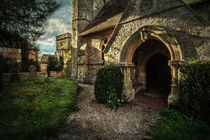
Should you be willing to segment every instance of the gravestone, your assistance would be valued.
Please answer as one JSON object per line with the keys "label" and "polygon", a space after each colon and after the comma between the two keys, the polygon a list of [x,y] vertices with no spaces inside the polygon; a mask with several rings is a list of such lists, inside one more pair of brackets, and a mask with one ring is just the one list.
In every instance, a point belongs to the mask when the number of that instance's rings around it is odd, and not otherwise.
{"label": "gravestone", "polygon": [[29,75],[28,79],[31,80],[36,80],[37,79],[37,75],[36,70],[37,69],[34,65],[30,65],[29,70]]}

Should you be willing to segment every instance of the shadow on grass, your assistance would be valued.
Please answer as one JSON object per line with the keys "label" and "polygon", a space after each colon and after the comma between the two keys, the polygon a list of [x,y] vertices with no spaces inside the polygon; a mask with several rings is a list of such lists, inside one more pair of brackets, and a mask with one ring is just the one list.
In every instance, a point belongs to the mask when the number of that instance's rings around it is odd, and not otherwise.
{"label": "shadow on grass", "polygon": [[[163,110],[161,114],[161,118],[154,124],[156,125],[151,126],[151,130],[149,134],[147,135],[149,135],[149,139],[160,140],[177,140],[181,139],[188,140],[205,140],[210,139],[210,129],[208,125],[203,122],[189,116],[188,116],[183,113],[173,109],[169,109],[167,108]],[[145,140],[148,139],[148,138],[145,138]]]}
{"label": "shadow on grass", "polygon": [[60,126],[64,124],[69,113],[73,112],[78,110],[76,100],[78,88],[77,84],[71,81],[67,80],[50,78],[50,83],[44,83],[44,78],[40,78],[34,81],[28,81],[27,78],[22,78],[20,83],[16,83],[12,84],[12,85],[5,80],[5,88],[1,94],[0,107],[0,137],[5,140],[12,139],[42,139],[43,136],[51,135],[56,135],[56,131]]}

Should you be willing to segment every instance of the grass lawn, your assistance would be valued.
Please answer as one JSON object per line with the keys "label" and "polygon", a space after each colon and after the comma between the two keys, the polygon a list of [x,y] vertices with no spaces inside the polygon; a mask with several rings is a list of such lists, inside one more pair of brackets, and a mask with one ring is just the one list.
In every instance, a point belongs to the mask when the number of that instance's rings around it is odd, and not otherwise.
{"label": "grass lawn", "polygon": [[20,83],[16,83],[12,84],[8,82],[10,79],[4,79],[5,88],[0,94],[0,140],[21,139],[41,139],[45,136],[54,134],[58,127],[65,123],[66,118],[70,112],[77,110],[76,103],[76,97],[78,89],[77,84],[69,80],[50,78],[50,82],[45,82],[44,78],[40,78],[34,81],[28,81],[28,77],[22,77]]}
{"label": "grass lawn", "polygon": [[159,140],[210,140],[210,129],[208,125],[203,122],[197,120],[182,113],[175,110],[166,108],[167,109],[164,109],[161,115],[162,116],[160,120],[158,120],[154,126],[151,126],[151,130],[150,135],[152,138],[152,139]]}

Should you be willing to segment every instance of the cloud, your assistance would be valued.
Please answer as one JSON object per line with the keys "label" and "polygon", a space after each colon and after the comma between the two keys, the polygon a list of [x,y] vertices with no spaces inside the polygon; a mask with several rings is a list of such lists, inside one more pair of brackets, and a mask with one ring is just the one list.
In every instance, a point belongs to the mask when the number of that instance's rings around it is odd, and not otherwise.
{"label": "cloud", "polygon": [[45,29],[46,33],[53,36],[54,34],[54,36],[59,34],[62,33],[70,32],[71,30],[71,25],[67,24],[65,24],[60,20],[57,18],[52,18],[48,20],[47,27]]}
{"label": "cloud", "polygon": [[42,52],[38,54],[38,60],[41,60],[42,55],[45,54],[55,55],[55,53],[51,52],[47,52],[49,51],[45,52]]}
{"label": "cloud", "polygon": [[56,48],[53,46],[48,46],[42,45],[40,48],[40,50],[38,56],[40,59],[42,55],[45,54],[55,54]]}
{"label": "cloud", "polygon": [[63,34],[67,32],[71,33],[71,27],[72,27],[71,23],[71,19],[72,5],[71,7],[72,0],[56,0],[60,5],[61,3],[61,7],[55,11],[53,15],[50,16],[46,22],[44,27],[45,27],[44,31],[45,31],[44,35],[42,35],[36,42],[36,46],[37,44],[40,48],[39,54],[48,53],[54,53],[56,50],[56,43],[55,38],[58,34],[59,35]]}
{"label": "cloud", "polygon": [[41,40],[41,39],[36,41],[36,44],[40,45],[49,46],[54,46],[55,45],[55,41],[54,38],[49,38],[45,40]]}

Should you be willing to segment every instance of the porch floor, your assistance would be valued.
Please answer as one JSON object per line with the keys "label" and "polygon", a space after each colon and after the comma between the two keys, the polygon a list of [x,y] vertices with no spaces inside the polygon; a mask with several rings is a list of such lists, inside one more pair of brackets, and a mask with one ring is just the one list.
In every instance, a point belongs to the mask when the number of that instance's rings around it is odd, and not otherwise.
{"label": "porch floor", "polygon": [[135,100],[134,98],[131,102],[137,104],[142,104],[155,107],[162,108],[166,107],[167,105],[167,101],[168,95],[164,92],[162,90],[162,94],[161,92],[154,91],[156,90],[152,90],[147,92],[146,91],[142,91],[138,92],[135,96]]}

